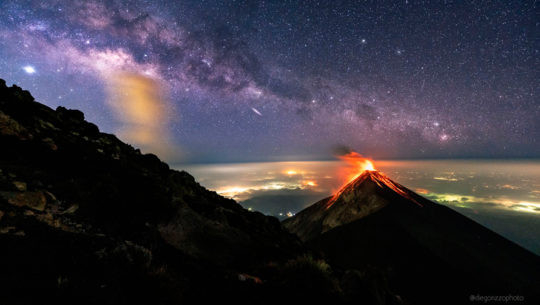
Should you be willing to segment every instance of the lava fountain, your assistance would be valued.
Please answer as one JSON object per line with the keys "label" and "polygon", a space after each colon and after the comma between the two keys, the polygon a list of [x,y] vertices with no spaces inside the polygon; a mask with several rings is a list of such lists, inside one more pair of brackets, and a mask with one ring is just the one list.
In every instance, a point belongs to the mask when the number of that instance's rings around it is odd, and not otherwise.
{"label": "lava fountain", "polygon": [[388,188],[400,195],[406,198],[420,206],[423,206],[418,201],[414,199],[409,190],[399,184],[394,182],[384,174],[374,168],[373,161],[356,152],[352,151],[337,157],[346,162],[347,166],[340,169],[337,176],[344,182],[338,191],[330,198],[326,204],[326,209],[330,208],[343,193],[355,187],[359,182],[354,180],[360,179],[362,181],[368,179],[376,183],[381,188]]}
{"label": "lava fountain", "polygon": [[348,153],[337,157],[346,162],[347,166],[341,169],[338,175],[340,178],[344,178],[344,182],[343,186],[350,182],[359,176],[365,171],[376,171],[372,160],[364,157],[360,154],[356,152],[352,151]]}
{"label": "lava fountain", "polygon": [[338,176],[340,181],[343,181],[339,189],[335,192],[331,199],[327,202],[326,208],[329,208],[337,199],[341,194],[346,186],[357,178],[361,175],[366,171],[376,171],[372,160],[364,157],[360,154],[354,151],[351,151],[347,153],[337,157],[346,163],[346,167],[341,167],[338,171]]}

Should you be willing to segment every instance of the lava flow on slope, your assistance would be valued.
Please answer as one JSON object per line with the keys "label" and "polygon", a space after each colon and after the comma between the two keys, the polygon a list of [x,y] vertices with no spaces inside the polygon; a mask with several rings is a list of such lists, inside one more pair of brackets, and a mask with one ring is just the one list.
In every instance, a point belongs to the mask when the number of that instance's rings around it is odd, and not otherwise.
{"label": "lava flow on slope", "polygon": [[330,208],[338,199],[343,194],[356,188],[366,180],[374,181],[380,188],[387,188],[406,198],[420,206],[423,206],[411,196],[411,191],[410,191],[401,185],[393,181],[384,174],[375,169],[373,162],[354,151],[339,157],[341,159],[348,163],[350,166],[340,171],[340,176],[346,176],[346,182],[326,203],[326,209]]}

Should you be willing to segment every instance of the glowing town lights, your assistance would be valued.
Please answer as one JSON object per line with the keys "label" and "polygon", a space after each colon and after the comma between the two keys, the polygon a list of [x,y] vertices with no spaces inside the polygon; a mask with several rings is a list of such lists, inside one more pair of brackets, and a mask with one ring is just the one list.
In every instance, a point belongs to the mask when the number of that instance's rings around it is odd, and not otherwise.
{"label": "glowing town lights", "polygon": [[309,186],[317,186],[317,183],[314,181],[304,181],[303,184]]}

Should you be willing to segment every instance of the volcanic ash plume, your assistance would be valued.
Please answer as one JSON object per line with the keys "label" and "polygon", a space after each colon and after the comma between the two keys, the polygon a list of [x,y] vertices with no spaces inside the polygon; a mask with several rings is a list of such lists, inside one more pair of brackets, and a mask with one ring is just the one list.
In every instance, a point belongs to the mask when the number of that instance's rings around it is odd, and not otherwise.
{"label": "volcanic ash plume", "polygon": [[156,154],[162,158],[169,160],[177,155],[178,150],[172,143],[168,130],[170,119],[168,115],[170,106],[167,101],[163,96],[162,91],[157,82],[147,77],[138,74],[126,73],[122,73],[109,78],[108,95],[108,103],[117,119],[122,123],[122,127],[117,131],[121,138],[141,148],[144,152]]}
{"label": "volcanic ash plume", "polygon": [[364,157],[360,154],[356,152],[349,149],[340,149],[340,151],[336,153],[337,157],[343,161],[347,164],[339,170],[338,176],[345,184],[353,180],[360,175],[366,170],[375,171],[374,165],[370,159]]}

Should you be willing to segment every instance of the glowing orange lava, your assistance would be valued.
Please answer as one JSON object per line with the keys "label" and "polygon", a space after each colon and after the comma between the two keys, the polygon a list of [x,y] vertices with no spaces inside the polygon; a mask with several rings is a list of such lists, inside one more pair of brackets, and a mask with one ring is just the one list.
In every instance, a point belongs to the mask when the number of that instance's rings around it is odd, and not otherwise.
{"label": "glowing orange lava", "polygon": [[365,158],[360,154],[356,152],[352,151],[346,154],[338,156],[338,158],[346,162],[347,166],[340,168],[337,175],[342,184],[338,190],[334,191],[334,195],[332,197],[328,202],[326,208],[329,208],[337,199],[341,194],[346,186],[366,171],[376,171],[376,170],[371,159]]}
{"label": "glowing orange lava", "polygon": [[[345,178],[343,184],[340,188],[326,203],[326,209],[330,208],[335,203],[342,193],[354,187],[365,180],[368,179],[374,182],[381,188],[388,188],[400,195],[408,199],[421,207],[424,206],[414,199],[409,190],[399,184],[394,182],[384,174],[376,170],[373,164],[372,160],[365,158],[357,152],[351,152],[347,154],[339,157],[342,160],[346,161],[349,166],[340,169],[339,177]],[[356,182],[352,181],[362,176],[363,178]]]}
{"label": "glowing orange lava", "polygon": [[355,179],[365,171],[374,171],[376,170],[371,159],[365,158],[360,154],[353,151],[349,153],[338,157],[347,163],[347,167],[340,170],[339,177],[344,177],[344,185]]}

